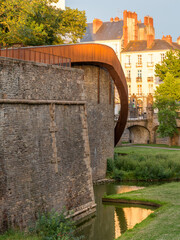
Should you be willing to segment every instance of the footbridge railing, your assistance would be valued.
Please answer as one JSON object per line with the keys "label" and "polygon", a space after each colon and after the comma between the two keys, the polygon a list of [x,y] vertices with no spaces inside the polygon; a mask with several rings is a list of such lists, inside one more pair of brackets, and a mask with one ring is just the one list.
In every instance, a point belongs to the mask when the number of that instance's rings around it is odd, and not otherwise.
{"label": "footbridge railing", "polygon": [[1,49],[0,47],[0,57],[12,58],[15,59],[27,61],[31,61],[39,63],[43,63],[53,65],[58,65],[64,67],[71,67],[71,60],[70,58],[58,56],[53,54],[35,51],[31,49],[25,48],[7,48]]}

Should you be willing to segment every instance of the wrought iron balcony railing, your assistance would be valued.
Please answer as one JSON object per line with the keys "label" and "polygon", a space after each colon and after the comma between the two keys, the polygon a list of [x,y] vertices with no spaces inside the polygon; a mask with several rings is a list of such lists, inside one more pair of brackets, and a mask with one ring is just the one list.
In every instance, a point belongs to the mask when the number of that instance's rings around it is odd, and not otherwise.
{"label": "wrought iron balcony railing", "polygon": [[136,77],[136,82],[142,82],[142,77]]}

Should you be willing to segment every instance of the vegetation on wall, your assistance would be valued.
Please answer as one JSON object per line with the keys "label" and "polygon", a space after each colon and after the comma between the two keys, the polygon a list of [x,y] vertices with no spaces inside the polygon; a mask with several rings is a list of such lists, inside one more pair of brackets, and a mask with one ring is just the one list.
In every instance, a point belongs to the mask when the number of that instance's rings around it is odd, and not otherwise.
{"label": "vegetation on wall", "polygon": [[86,23],[86,19],[85,12],[74,9],[66,8],[66,10],[62,10],[55,7],[50,4],[54,2],[57,2],[57,0],[0,0],[0,43],[4,46],[10,46],[17,43],[22,44],[26,46],[31,45],[42,45],[63,44],[68,38],[68,42],[75,43],[80,38],[82,38],[85,31]]}
{"label": "vegetation on wall", "polygon": [[172,138],[176,132],[178,134],[176,120],[178,117],[177,111],[179,110],[180,106],[180,51],[178,50],[176,51],[170,51],[166,53],[166,56],[162,63],[163,64],[157,64],[155,70],[156,74],[163,82],[158,86],[156,91],[155,92],[155,100],[154,107],[158,109],[158,116],[159,126],[157,132],[158,132],[160,137],[168,137]]}

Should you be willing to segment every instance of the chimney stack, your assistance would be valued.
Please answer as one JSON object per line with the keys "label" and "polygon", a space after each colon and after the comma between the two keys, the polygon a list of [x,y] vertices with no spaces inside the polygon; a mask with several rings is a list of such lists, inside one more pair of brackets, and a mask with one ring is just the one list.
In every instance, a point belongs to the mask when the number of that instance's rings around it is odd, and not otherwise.
{"label": "chimney stack", "polygon": [[172,44],[172,36],[170,35],[164,36],[163,34],[162,40],[164,40],[171,44]]}
{"label": "chimney stack", "polygon": [[123,28],[124,46],[124,49],[130,41],[138,40],[138,26],[137,13],[133,12],[132,12],[125,10],[123,13],[123,19],[124,23]]}
{"label": "chimney stack", "polygon": [[120,21],[119,17],[115,17],[114,20],[114,22],[116,22]]}
{"label": "chimney stack", "polygon": [[110,22],[113,22],[115,20],[112,18],[110,18]]}
{"label": "chimney stack", "polygon": [[177,39],[177,42],[180,46],[180,35]]}
{"label": "chimney stack", "polygon": [[153,18],[148,16],[145,16],[144,19],[144,24],[145,26],[149,26],[153,27]]}
{"label": "chimney stack", "polygon": [[154,40],[154,35],[152,33],[151,35],[147,35],[147,48],[150,48]]}
{"label": "chimney stack", "polygon": [[93,34],[96,34],[100,27],[102,26],[103,22],[99,19],[94,19],[93,22]]}

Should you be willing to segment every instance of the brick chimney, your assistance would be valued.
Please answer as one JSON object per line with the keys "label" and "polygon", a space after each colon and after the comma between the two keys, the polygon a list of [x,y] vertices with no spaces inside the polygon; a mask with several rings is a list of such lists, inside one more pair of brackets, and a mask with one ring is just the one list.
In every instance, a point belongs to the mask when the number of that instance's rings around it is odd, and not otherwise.
{"label": "brick chimney", "polygon": [[155,38],[153,34],[149,35],[147,35],[147,48],[150,48]]}
{"label": "brick chimney", "polygon": [[110,18],[110,22],[113,22],[115,20],[112,18]]}
{"label": "brick chimney", "polygon": [[99,19],[94,19],[93,22],[93,34],[96,34],[100,27],[102,26],[103,22]]}
{"label": "brick chimney", "polygon": [[149,26],[153,27],[153,18],[148,16],[145,16],[144,19],[144,24],[145,26]]}
{"label": "brick chimney", "polygon": [[133,12],[132,12],[125,10],[123,13],[123,18],[124,22],[123,29],[124,45],[124,49],[130,41],[138,40],[138,28],[137,13]]}
{"label": "brick chimney", "polygon": [[164,36],[163,34],[162,40],[164,40],[171,44],[172,44],[172,36],[170,35]]}
{"label": "brick chimney", "polygon": [[180,35],[177,39],[177,42],[180,46]]}
{"label": "brick chimney", "polygon": [[116,22],[120,21],[119,17],[115,17],[114,20],[114,22]]}

